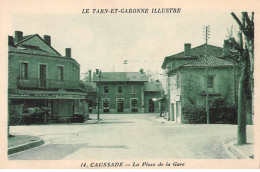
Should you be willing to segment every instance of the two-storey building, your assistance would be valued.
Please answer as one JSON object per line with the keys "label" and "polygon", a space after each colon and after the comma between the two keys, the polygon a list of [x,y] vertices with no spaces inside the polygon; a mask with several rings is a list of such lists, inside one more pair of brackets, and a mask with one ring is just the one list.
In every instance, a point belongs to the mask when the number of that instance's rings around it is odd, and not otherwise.
{"label": "two-storey building", "polygon": [[[164,60],[162,67],[165,71],[165,75],[167,76],[166,90],[167,94],[167,102],[168,120],[179,122],[183,122],[186,120],[182,118],[182,108],[187,106],[194,105],[198,106],[205,107],[206,88],[209,95],[209,99],[217,97],[221,97],[228,101],[228,102],[235,103],[236,95],[236,87],[237,83],[236,79],[238,74],[235,69],[233,63],[219,58],[223,54],[223,49],[212,45],[208,45],[204,44],[200,46],[191,49],[191,44],[185,44],[183,52],[167,57]],[[207,77],[205,72],[206,68],[208,68]]]}
{"label": "two-storey building", "polygon": [[100,100],[100,107],[101,113],[125,113],[144,112],[145,107],[144,94],[144,83],[148,81],[142,69],[140,72],[103,72],[97,71],[93,73],[93,81],[97,83],[98,93]]}
{"label": "two-storey building", "polygon": [[37,34],[23,36],[23,32],[19,31],[15,31],[15,37],[9,36],[8,61],[8,90],[9,108],[11,112],[15,112],[19,106],[20,108],[19,113],[23,113],[23,110],[34,107],[45,107],[50,109],[50,114],[49,118],[54,120],[63,117],[71,118],[75,114],[85,114],[85,107],[86,93],[84,93],[80,79],[80,66],[78,62],[71,57],[71,48],[65,48],[65,56],[63,56],[52,47],[51,42],[51,37],[47,35],[43,35],[43,39]]}

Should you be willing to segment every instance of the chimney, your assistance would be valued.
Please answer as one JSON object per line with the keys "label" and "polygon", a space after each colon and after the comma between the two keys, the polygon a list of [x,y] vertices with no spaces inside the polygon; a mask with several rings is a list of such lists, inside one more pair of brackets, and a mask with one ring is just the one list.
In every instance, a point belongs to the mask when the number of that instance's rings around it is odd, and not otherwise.
{"label": "chimney", "polygon": [[191,44],[189,43],[185,43],[184,46],[184,56],[186,57],[190,57],[191,55]]}
{"label": "chimney", "polygon": [[15,43],[16,43],[20,42],[23,38],[23,32],[19,31],[15,31]]}
{"label": "chimney", "polygon": [[228,48],[229,40],[224,40],[223,48],[224,50]]}
{"label": "chimney", "polygon": [[51,46],[51,37],[48,35],[44,35],[43,37],[45,42],[49,45]]}
{"label": "chimney", "polygon": [[223,48],[223,52],[224,54],[223,53],[224,56],[227,55],[229,47],[229,40],[224,40]]}
{"label": "chimney", "polygon": [[140,69],[139,73],[140,72],[142,75],[143,73],[143,69]]}
{"label": "chimney", "polygon": [[66,48],[65,51],[66,55],[65,53],[65,56],[71,58],[71,48]]}
{"label": "chimney", "polygon": [[8,36],[8,45],[10,46],[14,46],[14,43],[13,36]]}
{"label": "chimney", "polygon": [[99,75],[99,69],[96,69],[96,75]]}
{"label": "chimney", "polygon": [[92,77],[91,72],[92,74],[91,70],[89,70],[88,74],[88,76],[89,74],[88,79],[90,83],[92,81]]}

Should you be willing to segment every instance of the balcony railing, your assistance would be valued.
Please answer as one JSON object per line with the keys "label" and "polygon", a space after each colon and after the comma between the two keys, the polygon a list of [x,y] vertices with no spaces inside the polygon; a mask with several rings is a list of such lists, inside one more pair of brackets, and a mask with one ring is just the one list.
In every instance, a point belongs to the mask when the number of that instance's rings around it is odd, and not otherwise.
{"label": "balcony railing", "polygon": [[29,79],[18,78],[18,88],[34,88],[51,89],[84,89],[84,87],[83,83],[79,81],[63,80],[63,81],[52,79],[45,79],[45,80],[37,78],[27,78]]}
{"label": "balcony railing", "polygon": [[[220,89],[219,85],[213,85],[213,87],[212,88],[208,88],[208,94],[213,95],[219,95],[220,94],[220,90],[219,87]],[[206,86],[204,85],[200,87],[200,93],[199,91],[200,95],[204,95],[202,96],[206,95]]]}

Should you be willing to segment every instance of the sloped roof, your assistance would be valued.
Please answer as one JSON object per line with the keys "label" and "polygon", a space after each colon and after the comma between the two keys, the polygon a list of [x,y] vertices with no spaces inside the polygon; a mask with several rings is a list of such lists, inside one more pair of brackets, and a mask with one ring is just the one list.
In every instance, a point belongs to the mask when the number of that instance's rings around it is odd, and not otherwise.
{"label": "sloped roof", "polygon": [[59,55],[62,55],[57,51],[52,47],[52,46],[48,44],[37,34],[33,34],[31,35],[27,35],[22,37],[24,38],[20,41],[14,44],[17,46],[22,45],[22,43],[36,36],[40,39],[48,46],[53,50]]}
{"label": "sloped roof", "polygon": [[22,46],[18,46],[12,47],[14,46],[8,46],[8,52],[11,53],[13,53],[28,54],[33,55],[44,56],[56,58],[60,58],[68,60],[72,60],[76,65],[80,66],[80,65],[75,59],[66,57],[59,55],[48,52],[43,50],[38,47],[30,46],[24,46],[20,45]]}
{"label": "sloped roof", "polygon": [[[205,46],[206,44],[202,44],[202,45],[193,48],[192,47],[190,51],[191,55],[189,57],[185,57],[184,52],[183,50],[182,52],[169,56],[165,57],[164,61],[161,67],[161,68],[165,69],[167,63],[169,59],[175,59],[192,58],[199,58],[204,56],[205,54]],[[208,56],[212,55],[213,56],[221,56],[223,52],[223,48],[212,45],[207,44],[207,53]]]}
{"label": "sloped roof", "polygon": [[156,83],[158,82],[152,81],[150,82],[145,82],[144,85],[144,91],[149,92],[159,92],[160,90],[160,84]]}
{"label": "sloped roof", "polygon": [[63,56],[55,54],[42,50],[38,48],[34,48],[33,46],[28,47],[18,46],[19,47],[8,46],[8,50],[9,52],[20,53],[29,54],[38,55],[42,55],[52,57],[57,57],[62,58]]}
{"label": "sloped roof", "polygon": [[208,67],[224,67],[233,66],[233,63],[229,61],[224,60],[213,56],[208,56],[207,59],[204,57],[188,64],[183,65],[182,67],[206,67],[206,63]]}
{"label": "sloped roof", "polygon": [[[120,81],[132,81],[141,82],[139,81],[146,82],[147,80],[145,74],[141,74],[140,72],[102,72],[101,77],[101,82],[105,82]],[[93,74],[93,81],[95,82],[99,81],[98,76],[97,78],[95,71]]]}
{"label": "sloped roof", "polygon": [[23,36],[23,39],[17,43],[15,44],[19,44],[37,35],[38,34],[30,34],[32,35],[27,35]]}

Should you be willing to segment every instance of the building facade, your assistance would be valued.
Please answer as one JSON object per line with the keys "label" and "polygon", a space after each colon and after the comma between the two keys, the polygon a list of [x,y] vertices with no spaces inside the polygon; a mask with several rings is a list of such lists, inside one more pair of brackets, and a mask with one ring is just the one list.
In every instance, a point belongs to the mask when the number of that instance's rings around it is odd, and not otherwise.
{"label": "building facade", "polygon": [[141,113],[145,112],[145,95],[144,90],[145,82],[148,82],[144,72],[142,70],[139,72],[102,72],[98,71],[93,73],[93,81],[97,83],[97,91],[100,101],[100,112],[103,113],[137,113],[137,112]]}
{"label": "building facade", "polygon": [[[85,114],[85,106],[86,94],[83,89],[80,79],[80,66],[78,62],[71,57],[71,48],[65,48],[65,56],[63,56],[51,46],[51,37],[45,34],[43,39],[37,34],[24,36],[22,31],[15,31],[15,37],[9,36],[8,63],[8,95],[10,112],[15,113],[24,113],[26,109],[38,107],[38,108],[43,107],[48,108],[50,111],[48,118],[52,120],[59,119],[63,117],[70,119],[72,118],[74,114]],[[20,110],[16,110],[18,106]]]}
{"label": "building facade", "polygon": [[[233,63],[219,58],[223,52],[223,48],[210,45],[202,45],[191,49],[191,44],[185,44],[183,52],[170,56],[165,58],[162,67],[164,70],[167,77],[166,89],[167,95],[167,113],[168,120],[179,122],[185,122],[185,119],[182,118],[182,108],[192,105],[195,105],[199,107],[205,107],[206,99],[206,88],[208,92],[209,99],[211,99],[219,97],[224,98],[227,102],[235,104],[236,96],[238,72]],[[205,46],[207,46],[207,55],[205,59]],[[205,72],[206,68],[208,68],[207,77]]]}
{"label": "building facade", "polygon": [[145,90],[144,97],[145,97],[144,102],[145,109],[143,110],[147,113],[160,113],[162,109],[161,109],[162,107],[160,99],[162,95],[162,86],[158,79],[157,81],[153,81],[147,82],[144,83],[144,92]]}

